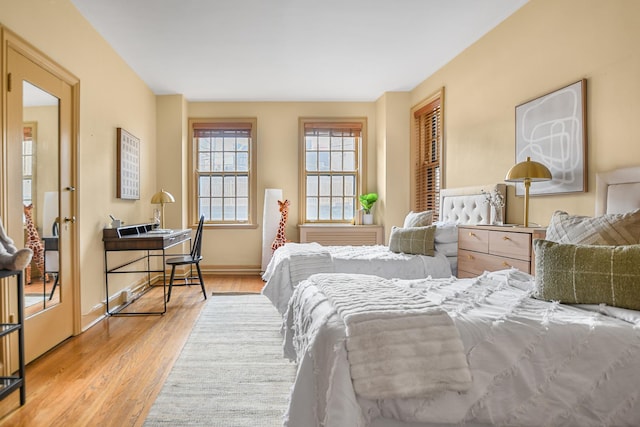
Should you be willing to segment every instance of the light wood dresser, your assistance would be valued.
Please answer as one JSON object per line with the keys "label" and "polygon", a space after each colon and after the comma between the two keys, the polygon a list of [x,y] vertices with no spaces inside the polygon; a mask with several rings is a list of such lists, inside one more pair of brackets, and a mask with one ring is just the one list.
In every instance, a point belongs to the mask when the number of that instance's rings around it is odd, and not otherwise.
{"label": "light wood dresser", "polygon": [[533,247],[533,240],[545,237],[546,228],[491,226],[472,226],[460,225],[458,229],[458,277],[475,277],[486,271],[495,271],[514,267],[524,272],[534,274],[535,266]]}

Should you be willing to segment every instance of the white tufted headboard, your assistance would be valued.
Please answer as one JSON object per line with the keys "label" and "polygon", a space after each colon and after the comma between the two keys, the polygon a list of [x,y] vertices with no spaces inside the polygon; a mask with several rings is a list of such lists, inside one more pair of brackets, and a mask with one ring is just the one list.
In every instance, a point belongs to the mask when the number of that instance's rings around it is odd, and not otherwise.
{"label": "white tufted headboard", "polygon": [[620,213],[628,212],[640,208],[640,166],[636,166],[613,170],[596,174],[596,204],[595,213],[597,216],[605,214]]}
{"label": "white tufted headboard", "polygon": [[[485,196],[482,192],[490,193],[495,190],[499,191],[503,196],[506,202],[506,184],[501,183],[491,185],[443,189],[440,192],[440,212],[439,221],[450,222],[454,222],[460,224],[490,224],[491,218],[491,209],[490,204],[486,203]],[[503,207],[502,217],[504,218],[505,208]]]}

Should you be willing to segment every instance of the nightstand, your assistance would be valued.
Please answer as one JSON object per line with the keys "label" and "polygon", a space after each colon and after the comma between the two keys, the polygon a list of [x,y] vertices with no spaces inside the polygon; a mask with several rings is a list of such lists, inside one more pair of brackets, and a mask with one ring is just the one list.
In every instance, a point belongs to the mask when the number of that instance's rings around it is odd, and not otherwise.
{"label": "nightstand", "polygon": [[458,277],[475,277],[486,271],[495,271],[513,267],[527,273],[534,274],[535,264],[533,249],[533,239],[545,238],[546,228],[498,226],[475,226],[459,225],[458,230]]}

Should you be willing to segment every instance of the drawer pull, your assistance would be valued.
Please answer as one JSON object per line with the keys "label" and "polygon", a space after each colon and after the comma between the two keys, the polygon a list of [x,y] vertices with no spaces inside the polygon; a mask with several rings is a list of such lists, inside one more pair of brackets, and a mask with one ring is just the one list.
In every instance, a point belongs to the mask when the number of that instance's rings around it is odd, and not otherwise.
{"label": "drawer pull", "polygon": [[510,240],[512,240],[507,236],[503,236],[503,240],[507,241]]}
{"label": "drawer pull", "polygon": [[471,237],[475,237],[476,236],[475,233],[471,232],[469,232],[469,236]]}
{"label": "drawer pull", "polygon": [[471,255],[467,255],[468,259],[472,260],[475,258]]}
{"label": "drawer pull", "polygon": [[502,265],[506,267],[511,267],[510,264],[509,264],[505,261],[503,261]]}

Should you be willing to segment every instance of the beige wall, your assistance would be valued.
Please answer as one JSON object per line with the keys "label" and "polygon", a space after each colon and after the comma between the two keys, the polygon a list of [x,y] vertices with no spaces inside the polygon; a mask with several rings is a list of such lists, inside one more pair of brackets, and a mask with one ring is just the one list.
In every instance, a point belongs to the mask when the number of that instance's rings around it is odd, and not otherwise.
{"label": "beige wall", "polygon": [[[640,158],[639,128],[640,106],[640,2],[631,0],[532,0],[508,19],[412,91],[412,106],[444,85],[446,91],[445,112],[446,166],[446,187],[452,187],[501,182],[515,160],[515,106],[583,78],[587,78],[588,192],[561,196],[532,197],[529,220],[546,225],[554,209],[563,209],[571,213],[593,215],[595,206],[595,173],[625,166],[637,165]],[[510,190],[507,217],[508,222],[522,222],[522,198],[515,198]]]}
{"label": "beige wall", "polygon": [[[80,202],[77,214],[80,239],[80,262],[82,328],[86,327],[101,312],[105,296],[102,230],[112,214],[128,223],[147,221],[151,214],[150,199],[156,188],[156,146],[155,96],[139,78],[95,31],[68,0],[45,1],[37,0],[0,0],[0,23],[21,37],[80,79],[79,174],[76,185]],[[122,127],[141,139],[141,173],[143,177],[140,201],[124,201],[116,198],[116,127]],[[128,283],[124,278],[112,281],[115,289]]]}

